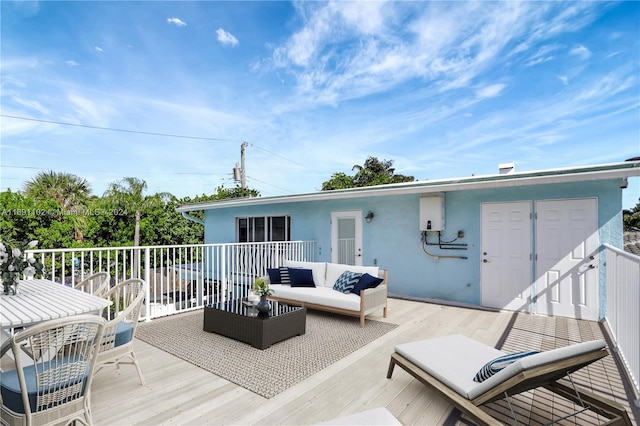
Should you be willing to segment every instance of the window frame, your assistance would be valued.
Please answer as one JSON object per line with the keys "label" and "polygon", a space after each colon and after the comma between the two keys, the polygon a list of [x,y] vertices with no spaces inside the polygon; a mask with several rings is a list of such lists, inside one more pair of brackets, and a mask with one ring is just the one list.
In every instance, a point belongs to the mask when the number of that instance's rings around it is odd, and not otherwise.
{"label": "window frame", "polygon": [[[291,215],[285,214],[283,215],[274,215],[268,216],[264,215],[248,216],[239,216],[235,218],[235,224],[236,242],[260,242],[283,241],[291,241]],[[280,239],[274,240],[274,234],[284,234],[284,239]],[[274,220],[284,219],[284,223],[280,225],[276,223],[274,225]]]}

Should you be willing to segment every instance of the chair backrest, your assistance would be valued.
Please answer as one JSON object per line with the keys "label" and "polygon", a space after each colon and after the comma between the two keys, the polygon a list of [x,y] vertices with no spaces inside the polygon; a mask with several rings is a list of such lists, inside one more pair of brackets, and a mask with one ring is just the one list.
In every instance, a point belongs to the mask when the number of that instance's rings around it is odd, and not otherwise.
{"label": "chair backrest", "polygon": [[82,418],[91,384],[99,346],[104,332],[105,320],[97,315],[79,315],[47,321],[32,326],[14,335],[3,344],[0,352],[2,356],[11,348],[15,360],[16,370],[3,371],[2,376],[3,398],[2,405],[15,413],[26,417],[26,424],[38,424],[58,418],[68,419],[74,417],[73,408],[80,413],[74,416]]}
{"label": "chair backrest", "polygon": [[111,306],[106,309],[108,320],[100,352],[104,352],[118,345],[116,338],[119,330],[118,324],[124,322],[131,326],[130,336],[131,340],[135,334],[145,296],[145,281],[137,278],[133,278],[124,281],[111,288],[103,297],[112,302]]}
{"label": "chair backrest", "polygon": [[110,279],[111,278],[108,272],[99,272],[89,276],[75,285],[74,288],[95,295],[99,297],[103,297],[109,289]]}

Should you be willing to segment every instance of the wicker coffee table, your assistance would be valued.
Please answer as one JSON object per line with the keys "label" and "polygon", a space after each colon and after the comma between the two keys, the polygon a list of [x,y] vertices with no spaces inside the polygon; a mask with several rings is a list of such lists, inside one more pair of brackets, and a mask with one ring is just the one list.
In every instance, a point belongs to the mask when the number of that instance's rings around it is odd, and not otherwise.
{"label": "wicker coffee table", "polygon": [[306,334],[306,308],[273,301],[271,301],[271,312],[267,315],[258,315],[255,307],[243,300],[239,299],[205,306],[204,313],[203,330],[225,336],[248,344],[259,349],[265,349],[276,343],[298,335]]}

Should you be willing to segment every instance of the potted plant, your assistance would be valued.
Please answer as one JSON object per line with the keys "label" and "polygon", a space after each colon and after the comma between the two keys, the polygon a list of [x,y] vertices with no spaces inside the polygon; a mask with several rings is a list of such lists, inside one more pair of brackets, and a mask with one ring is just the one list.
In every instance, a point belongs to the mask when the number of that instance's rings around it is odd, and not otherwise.
{"label": "potted plant", "polygon": [[25,250],[33,248],[37,245],[38,240],[27,242],[12,246],[9,242],[0,242],[0,280],[2,281],[4,294],[17,294],[18,290],[18,282],[22,274],[29,278],[33,278],[36,274],[42,274],[43,269],[43,265],[34,258],[25,258],[24,255]]}
{"label": "potted plant", "polygon": [[270,305],[268,301],[267,302],[267,297],[272,295],[273,291],[269,287],[265,279],[260,277],[255,280],[252,288],[254,292],[260,296],[260,300],[256,306],[256,307],[260,313],[265,314],[270,311]]}

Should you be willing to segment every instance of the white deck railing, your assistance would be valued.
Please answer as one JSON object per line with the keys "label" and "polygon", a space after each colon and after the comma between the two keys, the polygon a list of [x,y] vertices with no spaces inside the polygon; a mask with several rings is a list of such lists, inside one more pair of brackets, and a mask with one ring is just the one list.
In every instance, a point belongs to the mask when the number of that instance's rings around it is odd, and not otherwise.
{"label": "white deck railing", "polygon": [[315,241],[293,241],[286,242],[244,243],[125,247],[54,249],[30,250],[26,255],[37,259],[43,263],[46,278],[72,287],[93,273],[104,271],[110,272],[112,286],[131,277],[140,277],[147,283],[145,304],[141,315],[144,320],[199,308],[208,303],[216,303],[225,300],[231,296],[244,296],[256,277],[266,275],[266,269],[282,265],[284,259],[297,260],[314,260]]}
{"label": "white deck railing", "polygon": [[640,257],[605,244],[606,259],[607,303],[606,316],[605,320],[615,340],[615,349],[624,363],[636,392],[635,398],[635,404],[640,407],[640,388],[639,384],[640,376]]}

